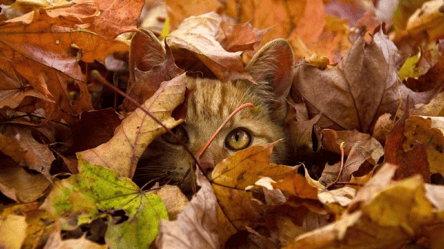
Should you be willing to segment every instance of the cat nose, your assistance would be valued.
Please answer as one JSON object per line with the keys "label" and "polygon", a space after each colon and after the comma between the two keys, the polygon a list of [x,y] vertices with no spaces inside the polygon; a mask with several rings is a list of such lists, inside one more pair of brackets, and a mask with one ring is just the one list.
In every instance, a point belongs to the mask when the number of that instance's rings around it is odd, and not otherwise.
{"label": "cat nose", "polygon": [[214,168],[214,163],[212,162],[207,161],[199,160],[199,163],[201,167],[203,172],[206,173]]}
{"label": "cat nose", "polygon": [[215,166],[214,164],[213,153],[212,155],[211,151],[207,150],[201,157],[201,158],[197,160],[199,160],[199,164],[201,165],[203,173],[205,173],[205,174],[212,171],[212,170]]}

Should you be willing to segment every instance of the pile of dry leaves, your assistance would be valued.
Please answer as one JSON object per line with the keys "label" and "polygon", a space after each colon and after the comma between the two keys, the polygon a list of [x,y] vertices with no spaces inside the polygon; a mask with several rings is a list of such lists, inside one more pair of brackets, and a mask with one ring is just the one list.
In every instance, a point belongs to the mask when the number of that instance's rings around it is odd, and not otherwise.
{"label": "pile of dry leaves", "polygon": [[[54,6],[47,1],[11,1],[0,7],[0,248],[11,248],[246,248],[408,248],[413,245],[428,248],[444,248],[444,132],[444,58],[442,54],[444,33],[444,4],[441,0],[421,1],[336,1],[332,0],[294,1],[261,0],[123,1],[97,0],[59,1]],[[295,52],[294,78],[288,101],[291,108],[287,118],[290,140],[297,149],[292,155],[304,165],[294,166],[278,165],[268,162],[275,143],[264,146],[254,146],[238,152],[217,165],[212,173],[212,182],[197,174],[200,189],[189,202],[176,186],[164,186],[144,191],[131,181],[139,158],[149,143],[165,131],[157,121],[170,129],[182,122],[181,108],[187,93],[185,71],[192,69],[222,80],[251,79],[244,66],[263,44],[277,37],[287,38]],[[140,47],[157,38],[164,39],[166,54],[160,55],[162,63],[148,67],[140,67]],[[116,93],[120,89],[141,105],[130,101]],[[139,32],[133,41],[129,32]]]}

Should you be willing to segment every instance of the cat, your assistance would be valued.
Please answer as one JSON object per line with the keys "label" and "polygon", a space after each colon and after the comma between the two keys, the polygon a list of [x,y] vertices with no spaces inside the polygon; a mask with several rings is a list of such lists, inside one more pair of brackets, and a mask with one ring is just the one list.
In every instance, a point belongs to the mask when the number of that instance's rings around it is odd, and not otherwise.
{"label": "cat", "polygon": [[[187,88],[193,89],[192,94],[188,101],[187,116],[185,122],[172,130],[195,156],[198,153],[228,115],[241,105],[248,102],[253,103],[257,108],[245,108],[235,115],[223,128],[199,160],[202,167],[206,170],[211,170],[222,160],[238,151],[254,145],[262,145],[281,140],[274,148],[271,158],[271,162],[285,164],[288,160],[290,151],[284,121],[287,110],[286,96],[289,91],[292,81],[293,51],[289,43],[283,39],[276,39],[266,44],[251,60],[245,69],[250,73],[256,84],[250,82],[246,80],[239,80],[223,82],[215,79],[187,77]],[[177,184],[194,164],[193,159],[185,150],[169,133],[158,137],[149,145],[140,159],[132,181],[141,186],[150,181],[173,184]],[[191,172],[179,187],[183,192],[187,193],[191,191],[194,177]]]}

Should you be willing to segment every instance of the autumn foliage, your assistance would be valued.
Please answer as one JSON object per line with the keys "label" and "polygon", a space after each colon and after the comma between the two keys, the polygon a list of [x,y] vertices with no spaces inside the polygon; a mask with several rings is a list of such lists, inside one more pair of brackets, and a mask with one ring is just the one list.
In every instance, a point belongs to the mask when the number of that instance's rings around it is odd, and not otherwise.
{"label": "autumn foliage", "polygon": [[[205,0],[178,1],[168,0],[126,0],[120,1],[98,0],[24,2],[10,0],[0,7],[0,248],[331,248],[444,248],[444,114],[443,73],[444,3],[440,1],[396,1],[391,5],[383,1],[355,1]],[[264,146],[252,146],[227,158],[215,167],[210,180],[198,170],[191,172],[200,187],[190,201],[177,186],[150,184],[151,189],[141,188],[131,181],[140,157],[152,140],[183,122],[187,99],[193,96],[186,86],[186,72],[193,71],[222,81],[243,79],[253,81],[244,66],[262,46],[275,38],[287,38],[295,53],[293,81],[287,100],[289,108],[286,119],[289,139],[295,149],[290,156],[301,165],[278,165],[270,162],[270,154],[278,141]],[[162,41],[148,59],[137,53],[157,39]]]}

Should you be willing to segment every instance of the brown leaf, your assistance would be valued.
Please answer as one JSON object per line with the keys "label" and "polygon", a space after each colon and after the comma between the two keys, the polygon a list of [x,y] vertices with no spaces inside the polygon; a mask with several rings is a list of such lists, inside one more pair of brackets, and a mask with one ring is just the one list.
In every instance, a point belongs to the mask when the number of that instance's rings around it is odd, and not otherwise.
{"label": "brown leaf", "polygon": [[153,191],[152,193],[157,195],[161,198],[163,203],[164,203],[168,213],[169,220],[172,221],[176,220],[179,214],[183,212],[186,207],[188,207],[189,202],[187,198],[181,191],[178,186],[167,185],[163,185],[161,189],[157,191]]}
{"label": "brown leaf", "polygon": [[220,26],[222,26],[216,37],[216,39],[226,51],[231,52],[251,50],[256,50],[258,47],[263,37],[268,30],[268,29],[261,30],[254,27],[249,22],[245,23],[235,24],[228,23],[223,21]]}
{"label": "brown leaf", "polygon": [[[52,178],[49,172],[52,163],[55,159],[54,155],[49,149],[48,145],[42,144],[36,141],[31,134],[30,130],[28,128],[7,126],[3,128],[3,131],[0,135],[0,151],[5,155],[10,157],[16,162],[15,166],[25,166],[40,173],[52,183]],[[7,166],[3,168],[6,170]],[[21,179],[14,179],[19,181]],[[12,171],[17,171],[17,169]]]}
{"label": "brown leaf", "polygon": [[194,63],[199,62],[203,63],[216,77],[223,81],[229,80],[244,79],[252,81],[251,77],[246,71],[244,67],[240,56],[242,52],[227,52],[216,39],[217,34],[219,31],[222,20],[220,16],[215,13],[208,13],[203,15],[190,17],[184,20],[178,28],[172,32],[166,39],[174,55],[176,62],[179,67],[189,70],[191,65],[195,67]]}
{"label": "brown leaf", "polygon": [[209,182],[205,180],[201,180],[201,188],[184,211],[180,213],[176,221],[169,222],[167,221],[161,220],[159,226],[159,233],[163,235],[158,237],[156,243],[157,247],[162,248],[219,248],[219,243],[217,233],[217,214],[217,201]]}
{"label": "brown leaf", "polygon": [[407,151],[414,147],[416,142],[417,141],[423,144],[427,144],[426,151],[427,149],[427,156],[430,167],[430,173],[439,173],[444,174],[444,168],[442,163],[444,159],[443,149],[444,147],[444,137],[442,132],[443,131],[433,127],[437,125],[432,125],[433,120],[441,118],[439,117],[433,117],[425,119],[421,117],[416,116],[412,116],[405,121],[404,132],[405,138],[402,145],[404,151]]}
{"label": "brown leaf", "polygon": [[[420,242],[424,237],[418,239],[417,233],[422,231],[425,226],[431,228],[437,226],[438,230],[442,232],[441,211],[436,210],[426,197],[424,184],[419,176],[412,177],[398,182],[391,181],[396,169],[394,165],[386,165],[360,190],[350,206],[349,211],[343,215],[338,221],[322,228],[298,237],[288,248],[338,248],[338,244],[343,248],[366,248],[370,245],[375,248],[400,248],[411,240]],[[430,236],[428,243],[437,234]]]}
{"label": "brown leaf", "polygon": [[[266,176],[271,178],[276,181],[283,178],[293,176],[295,169],[291,167],[270,163],[270,156],[274,143],[263,146],[253,146],[239,152],[219,163],[212,172],[213,189],[217,197],[220,209],[218,215],[218,231],[220,244],[223,244],[237,229],[241,229],[246,226],[254,227],[255,223],[264,215],[265,207],[254,200],[252,192],[244,190],[249,186],[253,185],[261,176]],[[298,187],[299,183],[294,186],[289,186],[289,191],[294,191],[304,193],[310,193],[311,189],[307,190]]]}
{"label": "brown leaf", "polygon": [[[92,62],[96,60],[103,61],[112,52],[128,50],[128,46],[123,42],[115,40],[107,40],[94,33],[81,29],[77,27],[88,27],[97,17],[99,10],[93,2],[80,2],[67,7],[58,7],[50,9],[40,9],[14,19],[6,21],[0,24],[0,50],[3,55],[0,70],[7,77],[25,87],[31,86],[38,92],[52,101],[48,101],[40,97],[33,109],[43,108],[46,118],[57,120],[64,119],[69,122],[73,122],[73,115],[77,115],[83,111],[92,109],[90,97],[79,65],[78,61]],[[77,89],[79,97],[74,99],[70,98],[70,89]],[[27,108],[26,112],[33,112]]]}
{"label": "brown leaf", "polygon": [[281,190],[288,194],[304,199],[309,199],[318,200],[318,189],[310,185],[304,177],[293,170],[292,172],[287,173],[285,177],[280,179],[276,183],[272,183],[273,187]]}
{"label": "brown leaf", "polygon": [[[138,160],[149,143],[159,135],[165,132],[160,125],[149,117],[146,113],[139,109],[137,109],[123,120],[120,126],[117,127],[112,138],[107,142],[95,148],[77,153],[83,157],[85,161],[93,164],[106,166],[116,171],[122,176],[132,177],[134,173]],[[183,101],[186,87],[186,76],[183,74],[169,81],[163,82],[157,92],[142,105],[169,129],[177,125],[182,121],[175,121],[171,116],[172,110]]]}
{"label": "brown leaf", "polygon": [[104,109],[97,111],[89,111],[81,113],[80,121],[73,126],[72,127],[72,136],[74,139],[73,144],[65,154],[70,154],[76,152],[93,148],[98,146],[106,142],[113,137],[115,128],[120,125],[121,121],[118,114],[114,110],[110,109]]}
{"label": "brown leaf", "polygon": [[193,15],[199,15],[204,14],[210,12],[219,12],[222,6],[220,2],[216,0],[201,1],[199,0],[191,0],[186,2],[178,1],[166,0],[165,2],[168,6],[167,11],[169,16],[171,20],[171,25],[173,28],[177,28],[181,22],[185,19]]}
{"label": "brown leaf", "polygon": [[[442,14],[443,3],[439,0],[425,1],[423,5],[423,1],[415,2],[400,2],[407,5],[414,5],[409,7],[414,9],[408,10],[415,13],[411,15],[403,16],[403,20],[401,20],[397,32],[394,33],[394,42],[402,49],[406,49],[406,51],[416,50],[416,48],[421,42],[435,41],[444,37],[444,26],[443,22],[444,18]],[[421,8],[416,9],[420,3],[422,5]]]}
{"label": "brown leaf", "polygon": [[3,165],[0,168],[0,191],[6,196],[14,201],[23,203],[27,203],[35,201],[41,197],[45,194],[45,190],[51,185],[51,182],[46,179],[44,175],[40,174],[31,174],[26,171],[15,162],[6,156],[0,155],[0,163]]}
{"label": "brown leaf", "polygon": [[62,239],[61,231],[60,230],[56,230],[50,234],[47,243],[45,244],[45,248],[64,249],[62,248],[77,249],[85,248],[92,249],[105,249],[109,247],[107,244],[102,245],[98,243],[92,241],[86,238],[86,233],[83,234],[80,238],[72,239]]}
{"label": "brown leaf", "polygon": [[404,151],[403,144],[405,140],[405,121],[409,115],[407,110],[400,119],[395,124],[388,134],[385,146],[385,161],[392,164],[399,166],[393,179],[403,179],[411,176],[415,174],[421,174],[425,182],[430,182],[430,176],[429,178],[430,171],[429,162],[427,156],[427,145],[418,142],[414,142],[408,151]]}
{"label": "brown leaf", "polygon": [[319,113],[323,114],[317,125],[325,128],[330,128],[351,130],[355,129],[362,132],[369,132],[379,116],[387,112],[394,114],[397,110],[399,101],[404,99],[409,95],[415,104],[427,102],[435,92],[415,93],[397,81],[397,75],[396,64],[399,57],[395,46],[380,30],[368,45],[362,37],[355,42],[352,48],[339,65],[331,69],[321,70],[304,63],[297,68],[291,95],[295,100],[302,95],[308,108],[310,119]]}
{"label": "brown leaf", "polygon": [[103,1],[97,1],[98,8],[100,15],[97,15],[94,21],[89,29],[97,33],[101,37],[109,39],[113,39],[118,35],[125,32],[136,29],[136,19],[138,18],[145,3],[145,0],[128,0],[120,1],[107,0]]}
{"label": "brown leaf", "polygon": [[[172,53],[167,45],[165,50],[159,41],[153,33],[149,31],[143,31],[138,33],[132,38],[130,53],[130,71],[131,85],[127,91],[128,95],[140,103],[144,102],[156,92],[162,82],[167,81],[183,73],[184,71],[176,66]],[[137,106],[125,99],[122,105],[122,108],[127,111],[132,111],[137,108]]]}
{"label": "brown leaf", "polygon": [[[356,132],[358,131],[336,131],[328,129],[321,130],[321,139],[323,148],[334,152],[341,155],[340,144],[344,141],[344,155],[348,157],[344,163],[342,174],[338,180],[344,182],[350,181],[352,174],[360,170],[361,166],[365,166],[366,161],[372,165],[376,165],[381,156],[383,156],[384,152],[382,145],[374,138],[367,134]],[[326,166],[319,181],[326,183],[329,183],[336,179],[336,178],[339,173],[340,163],[338,163],[333,166]]]}

